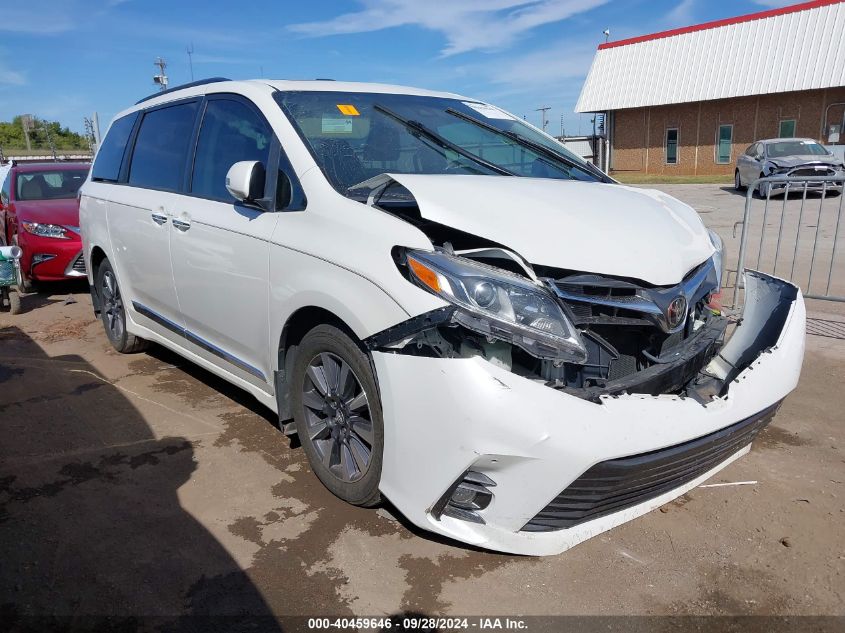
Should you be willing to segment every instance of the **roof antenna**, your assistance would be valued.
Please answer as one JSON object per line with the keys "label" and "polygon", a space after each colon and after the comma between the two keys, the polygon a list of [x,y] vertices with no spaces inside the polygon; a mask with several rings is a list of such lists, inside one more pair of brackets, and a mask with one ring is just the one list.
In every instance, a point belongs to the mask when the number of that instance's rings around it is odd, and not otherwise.
{"label": "roof antenna", "polygon": [[606,28],[603,32],[603,33],[605,36],[605,43],[607,43],[609,39],[611,32],[609,28]]}

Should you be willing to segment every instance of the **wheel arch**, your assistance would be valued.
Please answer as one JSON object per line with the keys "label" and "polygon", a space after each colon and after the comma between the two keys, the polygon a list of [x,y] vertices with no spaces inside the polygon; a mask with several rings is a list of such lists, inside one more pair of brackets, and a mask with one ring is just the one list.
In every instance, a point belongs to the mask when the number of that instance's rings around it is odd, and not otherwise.
{"label": "wheel arch", "polygon": [[285,322],[280,334],[277,352],[277,369],[274,376],[275,387],[279,419],[284,431],[288,434],[293,434],[293,426],[290,422],[293,416],[290,401],[290,377],[297,347],[303,338],[310,330],[319,325],[333,325],[345,333],[366,352],[365,347],[356,333],[342,318],[330,310],[316,305],[307,305],[299,308],[292,313]]}
{"label": "wheel arch", "polygon": [[92,304],[95,315],[100,315],[101,311],[101,304],[99,295],[96,289],[96,277],[98,269],[102,262],[108,258],[105,252],[100,246],[96,246],[91,247],[90,260],[90,268],[91,272],[89,288],[92,300]]}

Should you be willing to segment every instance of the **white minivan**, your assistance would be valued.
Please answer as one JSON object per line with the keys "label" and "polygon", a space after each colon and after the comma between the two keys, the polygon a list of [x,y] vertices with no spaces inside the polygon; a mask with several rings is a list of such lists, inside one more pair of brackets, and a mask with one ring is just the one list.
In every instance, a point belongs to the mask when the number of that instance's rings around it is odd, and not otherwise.
{"label": "white minivan", "polygon": [[297,434],[315,474],[335,495],[353,504],[371,506],[386,498],[415,525],[479,547],[524,554],[553,554],[676,498],[743,454],[798,381],[804,350],[804,304],[798,287],[759,272],[746,272],[744,313],[730,316],[718,307],[723,246],[692,208],[661,192],[620,185],[545,134],[497,107],[458,95],[395,86],[324,81],[232,81],[215,78],[159,93],[120,113],[112,122],[81,193],[80,217],[92,297],[111,343],[121,352],[138,352],[152,340],[250,392],[278,414],[281,430]]}

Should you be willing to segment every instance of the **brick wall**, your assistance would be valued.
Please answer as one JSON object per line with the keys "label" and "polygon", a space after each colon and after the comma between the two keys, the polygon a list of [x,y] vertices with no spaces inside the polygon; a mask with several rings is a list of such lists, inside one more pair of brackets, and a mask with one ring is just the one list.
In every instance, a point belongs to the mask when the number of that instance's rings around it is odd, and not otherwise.
{"label": "brick wall", "polygon": [[[672,175],[732,175],[737,155],[743,152],[753,141],[778,136],[780,121],[793,118],[796,122],[796,136],[819,139],[826,143],[827,137],[820,138],[823,116],[828,105],[845,102],[845,87],[840,88],[786,93],[672,105],[638,108],[615,111],[612,116],[612,171]],[[716,163],[717,137],[719,125],[733,125],[732,149],[729,164]],[[665,137],[667,128],[678,128],[678,164],[666,164]],[[829,123],[842,123],[845,106],[840,105],[830,108]],[[839,143],[845,143],[844,129]]]}

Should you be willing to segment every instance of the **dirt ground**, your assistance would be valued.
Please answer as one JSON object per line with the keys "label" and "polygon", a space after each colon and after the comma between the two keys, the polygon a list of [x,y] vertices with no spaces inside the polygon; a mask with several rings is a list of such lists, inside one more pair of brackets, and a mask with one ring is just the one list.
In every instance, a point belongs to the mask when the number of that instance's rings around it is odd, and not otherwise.
{"label": "dirt ground", "polygon": [[[0,620],[25,615],[204,615],[248,613],[270,615],[382,615],[411,612],[433,615],[706,614],[845,615],[845,339],[809,335],[801,384],[747,454],[708,482],[757,482],[750,485],[696,489],[658,510],[584,543],[559,556],[540,558],[508,556],[469,548],[411,528],[388,506],[374,510],[356,509],[336,499],[312,476],[302,451],[275,428],[273,415],[244,393],[161,348],[133,356],[114,353],[93,316],[85,284],[61,284],[24,299],[25,315],[0,314]],[[665,189],[701,207],[705,222],[727,232],[742,207],[742,198],[716,185],[675,185]],[[829,321],[845,321],[834,305],[822,304],[812,309]]]}

